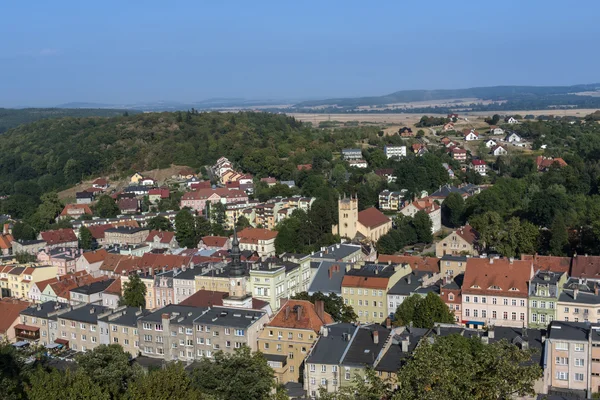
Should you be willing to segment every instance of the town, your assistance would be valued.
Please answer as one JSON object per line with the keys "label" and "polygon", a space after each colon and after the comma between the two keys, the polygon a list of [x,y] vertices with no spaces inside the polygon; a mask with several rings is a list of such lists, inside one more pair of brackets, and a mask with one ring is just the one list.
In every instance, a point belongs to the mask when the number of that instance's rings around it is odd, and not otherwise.
{"label": "town", "polygon": [[[503,205],[498,202],[510,181],[499,179],[504,159],[533,158],[530,176],[555,182],[572,167],[562,158],[522,153],[534,147],[544,152],[546,144],[524,132],[548,124],[566,129],[585,124],[584,120],[551,122],[510,117],[484,122],[490,128],[472,127],[459,130],[456,126],[470,124],[451,113],[428,136],[405,127],[383,138],[384,146],[343,147],[328,179],[340,188],[335,197],[324,197],[322,189],[305,191],[310,179],[324,173],[314,162],[297,164],[291,179],[257,176],[223,155],[203,168],[180,167],[161,180],[138,171],[120,181],[100,176],[78,186],[67,203],[53,192],[42,196],[40,207],[51,218],[37,234],[34,219],[5,215],[1,237],[0,306],[2,340],[23,354],[44,355],[67,369],[84,355],[115,345],[143,368],[162,368],[177,361],[189,368],[204,362],[218,362],[223,354],[234,357],[243,349],[263,355],[275,385],[280,385],[282,398],[324,398],[356,392],[358,380],[386,382],[378,398],[405,391],[411,365],[430,342],[440,346],[456,336],[490,346],[506,345],[526,362],[523,382],[514,383],[498,396],[573,393],[588,396],[600,386],[597,326],[600,322],[600,256],[577,253],[576,249],[586,245],[569,238],[564,220],[557,228],[558,206],[541,203],[533,220],[498,222]],[[343,190],[356,176],[363,176],[356,192]],[[415,182],[414,165],[421,165],[421,178],[431,183]],[[478,206],[484,211],[467,212]],[[432,124],[425,116],[420,123]]]}

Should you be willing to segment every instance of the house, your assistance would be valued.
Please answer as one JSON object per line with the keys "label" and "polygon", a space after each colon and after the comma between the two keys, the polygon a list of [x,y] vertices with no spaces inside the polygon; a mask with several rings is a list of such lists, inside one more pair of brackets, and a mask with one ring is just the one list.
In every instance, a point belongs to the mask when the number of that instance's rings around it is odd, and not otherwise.
{"label": "house", "polygon": [[465,149],[458,147],[451,147],[449,151],[453,159],[459,161],[466,161],[467,156],[467,152]]}
{"label": "house", "polygon": [[353,196],[349,198],[338,199],[338,204],[339,224],[332,227],[332,233],[352,239],[359,234],[363,237],[369,239],[374,242],[384,235],[391,229],[392,225],[391,219],[386,216],[374,207],[369,208],[359,212],[358,209],[358,199]]}
{"label": "house", "polygon": [[48,284],[42,292],[40,298],[40,302],[53,301],[67,304],[70,300],[70,291],[74,288],[105,279],[107,278],[103,277],[95,278],[84,272],[79,272],[73,274],[57,277],[55,281]]}
{"label": "house", "polygon": [[470,166],[471,169],[478,173],[482,176],[486,176],[487,168],[487,164],[484,160],[478,159],[476,160],[472,160]]}
{"label": "house", "polygon": [[215,189],[200,189],[190,192],[185,193],[182,197],[181,202],[181,208],[188,207],[193,210],[200,213],[204,211],[207,201],[212,203],[219,202],[225,204],[237,202],[248,202],[248,195],[245,191],[239,190],[230,190],[226,188],[217,188]]}
{"label": "house", "polygon": [[383,322],[388,315],[388,307],[387,296],[388,290],[394,286],[401,278],[410,274],[411,270],[408,265],[372,264],[366,264],[358,268],[352,268],[347,271],[342,280],[342,295],[345,304],[351,305],[358,316],[359,323]]}
{"label": "house", "polygon": [[58,218],[61,219],[68,218],[77,219],[84,215],[93,215],[92,211],[88,204],[67,204],[63,209],[60,214]]}
{"label": "house", "polygon": [[410,203],[400,210],[400,214],[413,218],[416,213],[420,211],[424,211],[429,217],[432,223],[432,233],[435,233],[441,230],[442,225],[441,222],[441,207],[437,202],[430,198],[426,197],[427,198],[417,199]]}
{"label": "house", "polygon": [[110,342],[109,331],[107,323],[100,320],[101,318],[111,314],[112,310],[100,305],[92,304],[87,304],[78,308],[74,308],[57,316],[59,337],[62,342],[54,341],[65,345],[72,350],[84,352],[93,349],[101,344],[108,345]]}
{"label": "house", "polygon": [[506,149],[503,146],[499,145],[494,145],[490,150],[490,154],[494,155],[495,156],[500,156],[505,155],[508,153]]}
{"label": "house", "polygon": [[102,246],[106,243],[105,240],[105,231],[116,226],[115,224],[102,224],[98,225],[91,225],[87,227],[91,233],[95,246]]}
{"label": "house", "polygon": [[451,167],[450,167],[448,163],[442,163],[442,165],[446,170],[448,173],[450,179],[454,179],[455,178],[455,174]]}
{"label": "house", "polygon": [[47,301],[47,302],[30,305],[29,307],[21,311],[20,316],[20,322],[21,326],[15,331],[16,339],[20,341],[37,342],[44,346],[49,345],[53,345],[58,336],[58,325],[57,316],[71,309],[67,303],[60,303],[53,301]]}
{"label": "house", "polygon": [[186,180],[194,178],[196,175],[195,171],[191,168],[187,167],[185,167],[180,170],[179,170],[177,174],[177,178],[180,180]]}
{"label": "house", "polygon": [[354,263],[350,262],[343,262],[335,260],[314,261],[317,269],[308,289],[308,293],[311,295],[315,293],[320,292],[326,295],[335,294],[341,297],[342,293],[341,285],[346,272],[349,271]]}
{"label": "house", "polygon": [[144,186],[152,186],[152,187],[157,185],[157,181],[155,179],[147,177],[146,177],[142,179],[140,183]]}
{"label": "house", "polygon": [[493,135],[502,135],[505,133],[503,129],[499,127],[495,126],[491,126],[490,129],[489,133]]}
{"label": "house", "polygon": [[387,291],[387,309],[386,318],[392,316],[395,312],[398,306],[400,306],[404,300],[412,295],[417,293],[419,289],[428,287],[436,284],[440,277],[440,273],[433,273],[429,271],[416,271],[410,272],[410,264],[403,264],[403,266],[409,273],[403,276],[391,287]]}
{"label": "house", "polygon": [[362,159],[362,153],[361,149],[342,149],[342,158],[346,160],[357,160]]}
{"label": "house", "polygon": [[459,115],[455,113],[452,113],[447,115],[447,118],[452,121],[455,122],[458,120],[459,116]]}
{"label": "house", "polygon": [[115,309],[119,307],[119,303],[122,296],[122,291],[123,289],[121,283],[121,277],[116,277],[113,282],[110,286],[106,288],[102,294],[102,303],[103,305],[112,309]]}
{"label": "house", "polygon": [[462,296],[461,292],[464,274],[460,274],[453,277],[454,278],[445,277],[440,292],[440,297],[445,304],[447,305],[454,315],[455,322],[459,324],[462,319]]}
{"label": "house", "polygon": [[393,157],[400,158],[405,157],[407,153],[406,152],[406,146],[395,146],[388,145],[384,146],[384,152],[387,158],[389,159]]}
{"label": "house", "polygon": [[446,146],[453,141],[447,136],[444,136],[444,137],[440,139],[440,142],[445,146]]}
{"label": "house", "polygon": [[378,202],[380,210],[392,210],[397,211],[401,206],[404,199],[405,193],[406,195],[407,190],[405,189],[401,191],[391,191],[386,189],[379,194],[379,200]]}
{"label": "house", "polygon": [[411,147],[414,154],[421,155],[425,152],[426,152],[426,146],[422,143],[413,143]]}
{"label": "house", "polygon": [[469,258],[467,262],[462,289],[462,322],[469,327],[478,328],[486,325],[516,327],[523,327],[527,322],[528,306],[528,285],[534,274],[533,265],[531,261],[516,260],[504,258]]}
{"label": "house", "polygon": [[532,256],[532,255],[521,254],[521,259],[525,260],[529,260],[533,261],[534,269],[535,270],[551,271],[552,272],[569,274],[571,270],[571,257],[544,256],[536,254]]}
{"label": "house", "polygon": [[505,137],[505,141],[509,143],[516,143],[521,142],[522,139],[521,138],[516,132],[511,132]]}
{"label": "house", "polygon": [[[124,275],[127,275],[132,272],[140,270],[142,258],[136,256],[115,254],[113,253],[109,253],[102,263],[99,269],[101,276],[108,276],[112,277]],[[146,254],[154,255],[151,252]]]}
{"label": "house", "polygon": [[151,203],[155,204],[159,202],[160,200],[167,199],[170,197],[170,192],[168,188],[153,188],[148,191],[148,198]]}
{"label": "house", "polygon": [[87,204],[91,204],[94,199],[94,193],[86,191],[81,191],[83,192],[76,192],[76,204],[80,205]]}
{"label": "house", "polygon": [[266,183],[268,187],[276,186],[277,182],[276,178],[272,177],[267,177],[265,178],[261,178],[261,180],[259,181]]}
{"label": "house", "polygon": [[120,227],[115,227],[105,230],[105,243],[109,245],[114,244],[123,246],[140,244],[144,243],[149,234],[149,229],[145,228],[134,227],[126,226],[118,226]]}
{"label": "house", "polygon": [[558,300],[556,304],[556,319],[561,321],[590,322],[598,322],[598,315],[600,315],[600,300],[599,283],[595,281],[591,281],[581,280],[577,278],[569,278],[558,295]]}
{"label": "house", "polygon": [[138,172],[136,172],[130,179],[130,183],[136,185],[141,184],[141,181],[145,178]]}
{"label": "house", "polygon": [[106,329],[109,334],[109,344],[119,344],[123,348],[124,352],[128,353],[132,358],[136,358],[140,352],[140,338],[137,321],[151,312],[134,307],[122,306],[112,310],[112,313],[106,312],[108,315],[98,318],[103,327],[102,329]]}
{"label": "house", "polygon": [[12,249],[13,245],[12,244],[14,240],[13,236],[9,233],[7,229],[6,230],[5,228],[4,233],[0,234],[0,254],[4,256],[12,254]]}
{"label": "house", "polygon": [[466,268],[466,264],[468,259],[465,255],[454,255],[446,254],[441,257],[440,262],[440,271],[441,275],[444,279],[449,278],[451,279],[456,276],[464,273]]}
{"label": "house", "polygon": [[91,275],[96,276],[99,274],[99,270],[102,263],[109,253],[104,249],[98,249],[100,250],[84,252],[76,261],[75,271],[79,272],[84,271]]}
{"label": "house", "polygon": [[462,131],[464,138],[465,141],[471,141],[478,140],[479,138],[479,133],[474,129],[466,129]]}
{"label": "house", "polygon": [[104,190],[108,189],[109,185],[108,180],[103,178],[99,178],[95,180],[94,180],[92,184],[92,187]]}
{"label": "house", "polygon": [[42,240],[46,242],[46,246],[51,249],[58,247],[78,247],[78,241],[77,237],[74,232],[72,228],[65,228],[61,229],[53,230],[41,232],[38,236],[38,240]]}
{"label": "house", "polygon": [[296,169],[299,171],[308,171],[312,170],[312,164],[300,164],[296,166]]}
{"label": "house", "polygon": [[350,167],[359,168],[363,169],[368,167],[368,163],[365,160],[361,159],[352,159],[348,161],[348,163]]}
{"label": "house", "polygon": [[534,276],[529,283],[529,303],[528,326],[535,329],[546,329],[548,324],[552,321],[558,319],[557,313],[559,298],[566,283],[569,275],[565,272],[556,272],[545,270],[537,270]]}
{"label": "house", "polygon": [[468,224],[457,229],[436,244],[436,257],[442,257],[445,255],[463,255],[478,256],[478,243],[479,233]]}
{"label": "house", "polygon": [[324,301],[316,301],[314,305],[310,301],[289,299],[280,309],[271,321],[265,324],[263,329],[258,336],[258,350],[263,353],[275,372],[276,381],[281,383],[298,382],[303,373],[301,369],[310,350],[316,342],[323,326],[334,322],[331,316],[324,311]]}
{"label": "house", "polygon": [[33,255],[37,255],[39,251],[47,246],[46,241],[39,239],[41,240],[14,240],[11,242],[12,246],[12,253],[14,254],[21,253],[25,253]]}
{"label": "house", "polygon": [[505,122],[509,124],[518,124],[519,122],[518,120],[511,116],[512,117],[507,117],[505,118]]}
{"label": "house", "polygon": [[410,137],[414,136],[412,129],[408,127],[404,127],[399,129],[399,133],[401,137]]}
{"label": "house", "polygon": [[179,247],[175,236],[175,232],[169,231],[163,231],[151,230],[145,240],[146,243],[150,245],[151,249],[175,249]]}
{"label": "house", "polygon": [[[129,194],[128,198],[131,198],[137,196],[143,196],[148,195],[150,188],[149,186],[139,185],[131,185],[123,189],[125,194]],[[120,195],[122,196],[117,196],[121,198],[126,197],[122,195]]]}
{"label": "house", "polygon": [[396,181],[396,176],[394,176],[394,170],[391,168],[388,168],[384,169],[379,169],[375,171],[375,174],[385,179],[388,183],[392,183]]}
{"label": "house", "polygon": [[201,238],[201,239],[198,245],[199,249],[207,249],[216,251],[223,250],[231,250],[231,239],[227,237],[215,236],[205,236]]}
{"label": "house", "polygon": [[244,229],[238,233],[239,242],[241,251],[245,250],[256,251],[262,259],[276,255],[275,254],[275,239],[277,236],[278,232],[260,228],[249,228]]}
{"label": "house", "polygon": [[29,307],[30,303],[27,302],[9,298],[4,299],[0,299],[0,314],[3,318],[0,318],[0,342],[7,342],[12,343],[16,341],[16,335],[21,330],[18,328],[24,328],[18,324],[21,322],[20,313]]}
{"label": "house", "polygon": [[82,286],[76,287],[70,290],[69,298],[69,303],[74,306],[85,304],[103,304],[102,294],[114,281],[114,279],[104,279],[102,280],[98,280]]}
{"label": "house", "polygon": [[455,130],[454,124],[453,122],[449,122],[444,125],[443,126],[442,131],[445,132],[451,131]]}
{"label": "house", "polygon": [[280,184],[283,185],[290,187],[288,188],[293,188],[297,185],[296,184],[294,180],[290,180],[286,181],[280,181]]}
{"label": "house", "polygon": [[139,210],[139,203],[138,199],[134,198],[123,198],[119,200],[117,204],[121,213],[126,214],[136,214]]}
{"label": "house", "polygon": [[538,171],[542,172],[547,170],[554,166],[562,168],[568,165],[562,158],[556,158],[540,156],[536,156],[536,164]]}
{"label": "house", "polygon": [[429,197],[441,203],[447,198],[450,193],[457,193],[461,195],[465,200],[469,197],[481,192],[481,188],[473,184],[462,184],[458,186],[452,186],[449,184],[445,184],[447,185],[440,186],[438,190],[430,195]]}
{"label": "house", "polygon": [[485,143],[486,148],[491,148],[495,146],[497,144],[495,140],[491,139],[488,139]]}

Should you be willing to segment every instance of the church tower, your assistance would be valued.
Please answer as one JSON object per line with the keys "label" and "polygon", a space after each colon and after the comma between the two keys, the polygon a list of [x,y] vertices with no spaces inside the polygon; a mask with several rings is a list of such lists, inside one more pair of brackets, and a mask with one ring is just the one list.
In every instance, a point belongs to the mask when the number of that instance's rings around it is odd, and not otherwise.
{"label": "church tower", "polygon": [[358,200],[357,196],[351,196],[348,199],[344,194],[344,197],[338,200],[338,210],[339,216],[338,233],[341,237],[345,237],[352,239],[356,236],[358,219]]}
{"label": "church tower", "polygon": [[231,261],[228,266],[229,278],[230,283],[229,290],[229,295],[223,299],[223,305],[226,306],[242,308],[252,308],[252,296],[247,294],[246,290],[248,277],[245,265],[241,261],[241,252],[239,246],[239,242],[234,222],[234,236],[232,242],[231,257]]}

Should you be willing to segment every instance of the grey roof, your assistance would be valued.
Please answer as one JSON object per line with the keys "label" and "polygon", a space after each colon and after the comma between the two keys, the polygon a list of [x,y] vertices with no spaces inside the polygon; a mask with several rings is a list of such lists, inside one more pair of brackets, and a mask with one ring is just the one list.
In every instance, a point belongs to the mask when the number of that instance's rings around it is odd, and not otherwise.
{"label": "grey roof", "polygon": [[452,281],[442,286],[442,288],[448,289],[451,290],[459,290],[463,287],[462,286],[464,278],[464,274],[458,274],[460,275],[456,275]]}
{"label": "grey roof", "polygon": [[108,323],[113,324],[125,326],[136,327],[139,319],[151,313],[147,310],[142,310],[136,307],[127,307],[121,310],[115,310],[115,313],[105,317],[100,318],[100,320]]}
{"label": "grey roof", "polygon": [[285,355],[267,354],[263,354],[268,361],[273,361],[285,363],[287,359],[287,356]]}
{"label": "grey roof", "polygon": [[21,310],[21,314],[38,318],[48,319],[48,314],[61,310],[69,308],[69,304],[52,301],[48,301],[43,303],[31,306],[22,311]]}
{"label": "grey roof", "polygon": [[442,256],[441,260],[446,261],[465,262],[469,259],[466,256],[454,255],[447,254]]}
{"label": "grey roof", "polygon": [[[370,325],[360,326],[352,340],[347,352],[342,361],[343,365],[369,366],[373,366],[373,365],[391,332],[389,329],[376,324],[372,324]],[[377,345],[374,342],[374,337],[373,333],[377,331],[379,336]]]}
{"label": "grey roof", "polygon": [[334,245],[327,247],[323,250],[310,254],[311,260],[327,259],[336,260],[341,260],[353,254],[353,253],[361,251],[361,247],[359,245],[341,244],[334,244]]}
{"label": "grey roof", "polygon": [[361,149],[357,148],[349,148],[345,149],[342,149],[342,153],[353,152],[360,152],[362,153]]}
{"label": "grey roof", "polygon": [[89,295],[102,292],[108,288],[114,281],[114,279],[109,279],[102,281],[94,282],[90,284],[78,287],[71,290],[71,292],[76,293],[82,294]]}
{"label": "grey roof", "polygon": [[27,268],[25,267],[13,267],[8,273],[12,275],[19,275]]}
{"label": "grey roof", "polygon": [[262,311],[225,307],[214,307],[195,319],[194,323],[198,324],[209,325],[237,328],[248,328],[254,324],[258,320],[265,315],[266,311]]}
{"label": "grey roof", "polygon": [[439,295],[440,293],[440,285],[441,281],[436,284],[425,287],[421,287],[415,290],[415,293],[422,295],[426,295],[430,292],[432,292]]}
{"label": "grey roof", "polygon": [[581,322],[575,322],[555,321],[557,320],[551,322],[548,328],[548,339],[583,341],[588,341],[591,326],[600,326],[597,324],[592,324]]}
{"label": "grey roof", "polygon": [[346,274],[351,276],[370,277],[390,278],[395,272],[395,265],[385,264],[381,264],[369,263],[364,265],[359,268],[353,268],[349,270]]}
{"label": "grey roof", "polygon": [[141,185],[134,185],[124,188],[123,190],[125,193],[130,192],[141,192],[145,191],[145,192],[149,191],[152,187]]}
{"label": "grey roof", "polygon": [[63,319],[71,320],[93,324],[96,324],[98,319],[98,315],[110,310],[109,308],[104,306],[92,304],[87,304],[81,307],[72,309],[72,310],[62,314],[59,317]]}
{"label": "grey roof", "polygon": [[[411,355],[421,339],[429,330],[423,328],[405,327],[401,327],[393,330],[391,334],[393,334],[392,343],[375,368],[377,371],[392,372],[397,372],[404,363],[407,358]],[[408,340],[408,352],[402,352],[402,341]]]}
{"label": "grey roof", "polygon": [[84,192],[76,192],[76,199],[93,198],[94,196],[94,194],[90,192],[82,191]]}
{"label": "grey roof", "polygon": [[406,276],[399,279],[397,283],[388,290],[388,295],[409,295],[415,292],[416,289],[420,287],[422,283],[421,280],[424,276],[433,273],[426,271],[414,271]]}
{"label": "grey roof", "polygon": [[338,365],[349,344],[349,340],[354,334],[357,328],[354,324],[346,323],[337,323],[326,326],[328,330],[327,336],[321,335],[315,345],[306,361],[307,363],[318,364],[333,364]]}
{"label": "grey roof", "polygon": [[[322,261],[311,283],[308,291],[311,293],[321,292],[325,294],[332,293],[341,294],[341,285],[346,272],[346,268],[350,263],[330,261]],[[336,265],[340,268],[330,268]]]}
{"label": "grey roof", "polygon": [[543,284],[557,284],[560,279],[564,273],[550,271],[544,270],[538,270],[534,276],[531,281],[532,283]]}
{"label": "grey roof", "polygon": [[157,310],[150,314],[143,316],[140,320],[147,322],[162,322],[162,314],[166,313],[171,314],[171,317],[176,317],[171,319],[171,324],[186,325],[192,325],[194,320],[208,309],[204,307],[184,306],[171,304]]}
{"label": "grey roof", "polygon": [[105,233],[108,232],[115,233],[128,234],[132,234],[137,233],[141,231],[149,231],[149,229],[147,228],[135,227],[124,226],[120,226],[118,227],[110,228],[105,231]]}
{"label": "grey roof", "polygon": [[17,240],[15,241],[21,245],[25,246],[37,244],[46,243],[46,241],[44,240]]}
{"label": "grey roof", "polygon": [[300,264],[288,261],[284,261],[281,259],[275,257],[271,257],[262,262],[257,262],[252,265],[252,270],[268,271],[273,270],[273,271],[278,270],[285,267],[286,272],[289,272],[300,267]]}
{"label": "grey roof", "polygon": [[565,289],[559,294],[558,300],[559,302],[579,304],[584,304],[595,305],[600,304],[600,295],[597,295],[593,292],[588,292],[580,290],[579,291],[576,297],[575,294],[575,290]]}

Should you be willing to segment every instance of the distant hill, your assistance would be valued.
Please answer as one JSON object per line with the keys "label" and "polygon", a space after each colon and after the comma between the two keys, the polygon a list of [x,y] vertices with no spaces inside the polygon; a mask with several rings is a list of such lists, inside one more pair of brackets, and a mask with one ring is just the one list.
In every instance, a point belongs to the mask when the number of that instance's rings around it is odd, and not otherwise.
{"label": "distant hill", "polygon": [[336,98],[321,100],[300,102],[293,108],[307,108],[334,105],[341,107],[378,106],[388,104],[398,103],[443,100],[465,98],[475,98],[492,101],[533,99],[556,95],[565,95],[593,91],[600,89],[600,84],[585,84],[569,86],[507,86],[479,87],[464,89],[418,90],[404,90],[381,96],[352,98]]}
{"label": "distant hill", "polygon": [[93,108],[38,108],[10,109],[0,108],[0,134],[11,128],[24,124],[46,119],[68,117],[89,117],[93,116],[100,117],[112,117],[122,115],[126,112],[130,114],[134,114],[140,112],[133,110]]}

